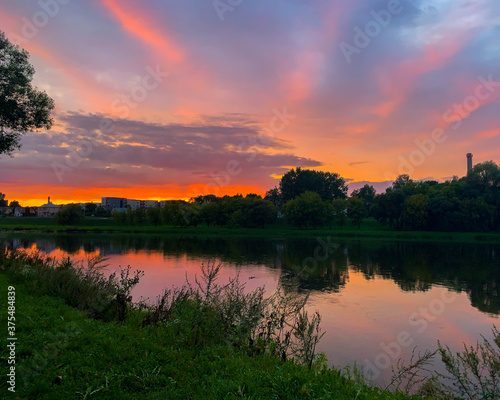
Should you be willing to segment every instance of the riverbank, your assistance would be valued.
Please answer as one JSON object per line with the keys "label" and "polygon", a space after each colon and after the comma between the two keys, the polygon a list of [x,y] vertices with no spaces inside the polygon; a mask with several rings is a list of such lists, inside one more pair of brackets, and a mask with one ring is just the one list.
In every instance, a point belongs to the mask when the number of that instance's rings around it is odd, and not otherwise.
{"label": "riverbank", "polygon": [[[382,391],[346,378],[338,371],[327,368],[325,362],[315,362],[311,367],[290,359],[286,361],[267,352],[249,351],[249,346],[239,346],[227,342],[218,331],[207,330],[198,335],[195,343],[189,340],[193,335],[188,307],[175,319],[173,315],[169,323],[151,324],[144,326],[144,311],[131,308],[122,322],[91,319],[87,314],[67,305],[74,296],[62,297],[41,294],[48,290],[50,283],[40,283],[40,274],[53,273],[56,281],[83,287],[81,282],[77,283],[68,263],[52,271],[42,266],[43,261],[35,258],[20,258],[17,262],[4,257],[2,261],[3,270],[0,274],[1,299],[0,306],[7,310],[7,292],[15,292],[15,334],[17,338],[15,350],[15,394],[10,397],[18,399],[92,398],[97,399],[215,399],[228,398],[293,399],[410,399],[405,394]],[[7,392],[10,385],[2,379],[0,390]],[[2,347],[6,348],[7,340],[2,337]],[[210,318],[218,318],[212,314],[206,314]],[[214,322],[210,319],[204,321],[209,324]],[[57,283],[57,291],[63,287]]]}
{"label": "riverbank", "polygon": [[13,232],[32,232],[55,233],[59,232],[78,233],[98,233],[151,234],[177,237],[230,238],[258,238],[281,239],[292,239],[325,237],[353,239],[387,240],[398,241],[474,243],[475,242],[500,243],[500,233],[468,232],[438,232],[416,231],[394,231],[372,219],[365,220],[359,230],[349,222],[342,228],[337,227],[302,230],[280,225],[270,226],[264,229],[208,227],[204,225],[196,227],[181,227],[144,225],[138,226],[120,225],[110,219],[102,218],[86,218],[80,226],[65,226],[57,225],[54,218],[0,218],[0,233]]}

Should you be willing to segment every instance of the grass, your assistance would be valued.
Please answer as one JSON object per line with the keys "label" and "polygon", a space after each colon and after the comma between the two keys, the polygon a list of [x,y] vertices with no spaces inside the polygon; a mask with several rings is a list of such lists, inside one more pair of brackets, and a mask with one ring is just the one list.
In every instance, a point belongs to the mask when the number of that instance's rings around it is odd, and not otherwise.
{"label": "grass", "polygon": [[[203,308],[187,308],[175,310],[170,319],[144,324],[145,311],[136,307],[130,309],[123,321],[89,318],[89,310],[81,311],[68,305],[71,300],[57,284],[46,282],[34,287],[34,282],[41,272],[40,260],[26,258],[13,261],[4,257],[0,262],[4,270],[0,275],[0,307],[7,310],[7,288],[12,284],[16,289],[16,370],[17,382],[15,394],[7,393],[16,399],[285,399],[410,399],[402,393],[392,393],[368,386],[347,378],[340,371],[328,369],[322,357],[309,366],[294,359],[284,360],[269,351],[258,352],[250,351],[248,346],[237,346],[224,338],[218,330],[206,329],[198,343],[192,343],[193,324],[197,319],[190,318],[189,313]],[[54,281],[83,280],[82,287],[87,287],[89,283],[85,275],[73,275],[71,279],[64,270],[60,275],[51,275]],[[218,317],[208,312],[202,322],[209,324]],[[210,296],[206,290],[204,296],[212,298],[217,288],[211,285]],[[0,391],[8,392],[5,378],[0,384]],[[63,298],[45,294],[62,290]],[[7,366],[5,350],[2,354],[2,364]],[[2,346],[6,346],[6,340],[2,337]],[[25,265],[34,267],[27,271]],[[61,268],[60,264],[50,268]]]}
{"label": "grass", "polygon": [[366,238],[372,240],[416,241],[425,242],[500,242],[500,233],[462,232],[395,231],[390,229],[371,218],[364,220],[360,231],[348,221],[343,229],[338,227],[303,230],[297,229],[282,225],[270,226],[264,229],[208,227],[204,225],[196,227],[183,227],[142,225],[140,226],[120,225],[108,218],[86,218],[82,224],[76,227],[72,226],[63,226],[57,225],[54,218],[0,218],[0,232],[19,231],[27,231],[51,233],[56,232],[126,233],[157,234],[179,237],[254,238],[268,238],[272,239],[291,238],[315,238],[319,236],[330,236],[334,238],[350,238],[357,239]]}

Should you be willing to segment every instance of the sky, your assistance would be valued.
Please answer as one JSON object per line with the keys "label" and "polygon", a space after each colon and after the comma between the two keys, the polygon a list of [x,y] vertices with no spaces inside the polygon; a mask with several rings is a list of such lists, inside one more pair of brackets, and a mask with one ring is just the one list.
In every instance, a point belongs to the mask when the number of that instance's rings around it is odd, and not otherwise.
{"label": "sky", "polygon": [[353,189],[369,182],[380,192],[400,173],[408,173],[414,179],[446,180],[466,173],[466,153],[474,153],[474,163],[492,160],[500,163],[500,2],[496,0],[231,0],[136,1],[130,0],[20,0],[0,2],[0,28],[8,38],[28,51],[36,72],[33,83],[48,93],[56,103],[52,130],[24,134],[21,151],[0,158],[0,191],[23,205],[41,205],[49,195],[54,203],[98,201],[105,196],[147,199],[189,198],[202,194],[264,193],[278,184],[280,176],[294,166],[340,173]]}

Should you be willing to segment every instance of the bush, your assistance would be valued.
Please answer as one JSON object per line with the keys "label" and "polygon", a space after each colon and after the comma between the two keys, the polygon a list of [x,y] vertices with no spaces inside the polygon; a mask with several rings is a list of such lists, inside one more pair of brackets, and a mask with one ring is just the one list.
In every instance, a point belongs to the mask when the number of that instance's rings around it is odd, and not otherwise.
{"label": "bush", "polygon": [[0,262],[14,280],[25,284],[33,293],[60,297],[69,305],[87,313],[89,317],[108,321],[116,318],[123,321],[129,308],[132,304],[131,290],[136,285],[143,274],[142,271],[135,271],[131,278],[130,273],[130,267],[121,270],[119,278],[115,272],[106,279],[102,273],[104,258],[100,257],[89,257],[86,264],[73,262],[68,258],[57,261],[38,252],[27,252],[16,250],[0,250]]}
{"label": "bush", "polygon": [[82,207],[77,204],[73,204],[65,207],[56,214],[56,221],[58,225],[73,225],[75,226],[82,222],[84,217]]}
{"label": "bush", "polygon": [[200,280],[196,279],[194,287],[188,282],[181,288],[167,290],[159,297],[156,305],[151,307],[143,322],[143,326],[152,325],[175,326],[176,336],[182,339],[187,346],[203,346],[226,343],[238,348],[247,350],[250,355],[266,353],[279,357],[284,360],[291,356],[311,368],[316,357],[316,346],[323,335],[319,326],[321,320],[317,312],[311,319],[304,309],[307,297],[293,292],[286,292],[282,286],[271,296],[265,299],[263,287],[245,294],[245,285],[239,282],[238,278],[230,279],[229,283],[222,286],[216,282],[221,266],[210,263],[206,266],[202,265],[202,275]]}

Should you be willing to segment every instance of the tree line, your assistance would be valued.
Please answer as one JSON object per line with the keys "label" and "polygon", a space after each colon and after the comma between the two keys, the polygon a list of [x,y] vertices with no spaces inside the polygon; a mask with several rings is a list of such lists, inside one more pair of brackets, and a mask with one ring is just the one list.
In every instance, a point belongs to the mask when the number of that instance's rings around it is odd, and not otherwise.
{"label": "tree line", "polygon": [[[471,231],[496,231],[500,229],[500,167],[492,161],[476,165],[468,175],[460,179],[456,177],[443,183],[435,181],[414,181],[407,175],[400,175],[384,193],[377,194],[374,186],[366,185],[348,195],[348,188],[345,180],[339,174],[298,168],[292,169],[283,175],[278,186],[268,191],[264,198],[256,194],[225,196],[206,195],[193,198],[189,201],[177,200],[167,201],[165,207],[138,208],[134,210],[128,208],[124,211],[113,210],[112,217],[116,223],[126,225],[140,225],[147,224],[157,226],[166,225],[182,227],[203,225],[236,228],[263,228],[281,221],[290,226],[302,229],[325,227],[344,227],[348,220],[360,230],[365,219],[371,217],[394,230]],[[60,211],[59,220],[63,223],[69,220],[62,215],[77,214],[83,216],[83,211],[66,208]],[[96,211],[90,206],[84,211],[87,215]]]}

